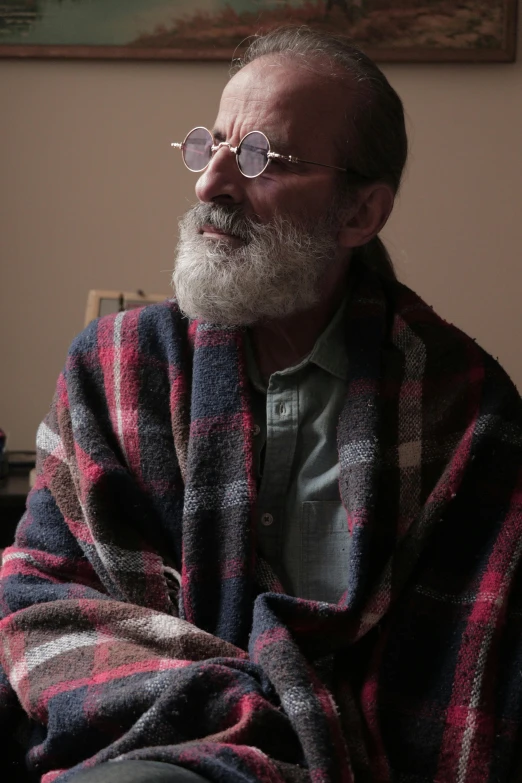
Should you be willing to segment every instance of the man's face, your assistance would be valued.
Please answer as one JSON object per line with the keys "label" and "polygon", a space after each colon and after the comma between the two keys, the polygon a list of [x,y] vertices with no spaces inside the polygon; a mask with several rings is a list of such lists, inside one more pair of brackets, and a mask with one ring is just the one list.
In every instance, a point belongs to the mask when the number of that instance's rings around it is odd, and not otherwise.
{"label": "man's face", "polygon": [[[249,179],[241,175],[234,156],[225,145],[217,151],[195,186],[199,203],[180,223],[180,240],[173,279],[180,306],[188,315],[221,323],[253,323],[263,318],[282,317],[314,305],[321,299],[321,281],[332,264],[341,262],[344,254],[337,243],[339,172],[319,166],[272,161],[260,177]],[[319,76],[289,59],[265,57],[251,63],[233,77],[224,90],[217,119],[212,130],[217,141],[226,141],[235,147],[249,131],[260,130],[270,139],[272,151],[342,167],[338,146],[345,121],[347,82]]]}
{"label": "man's face", "polygon": [[[342,166],[344,162],[339,159],[338,147],[345,123],[344,114],[347,105],[345,81],[321,77],[287,58],[263,57],[248,65],[232,78],[224,89],[217,118],[212,130],[217,138],[236,146],[244,135],[253,130],[262,130],[270,140],[273,151],[327,164]],[[242,206],[244,214],[267,224],[277,213],[291,220],[313,221],[322,218],[336,192],[339,173],[334,170],[312,165],[271,162],[261,177],[249,180],[240,173],[233,155],[223,146],[197,181],[196,194],[201,203],[234,203]]]}

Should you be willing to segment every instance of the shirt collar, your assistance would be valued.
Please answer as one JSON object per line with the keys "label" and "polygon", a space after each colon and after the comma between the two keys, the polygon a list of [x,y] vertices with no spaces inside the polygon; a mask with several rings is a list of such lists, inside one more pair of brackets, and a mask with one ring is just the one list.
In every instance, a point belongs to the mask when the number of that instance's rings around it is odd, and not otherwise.
{"label": "shirt collar", "polygon": [[[344,381],[348,381],[348,353],[346,343],[346,331],[345,320],[348,302],[347,295],[324,330],[318,338],[311,352],[296,365],[282,370],[279,374],[290,374],[302,368],[308,364],[312,363],[334,376]],[[263,381],[256,361],[250,333],[248,328],[245,333],[245,348],[248,378],[256,389],[266,393],[267,384]]]}
{"label": "shirt collar", "polygon": [[348,354],[346,342],[346,314],[348,302],[348,297],[346,297],[323,332],[318,338],[311,352],[305,361],[311,362],[344,381],[348,381]]}

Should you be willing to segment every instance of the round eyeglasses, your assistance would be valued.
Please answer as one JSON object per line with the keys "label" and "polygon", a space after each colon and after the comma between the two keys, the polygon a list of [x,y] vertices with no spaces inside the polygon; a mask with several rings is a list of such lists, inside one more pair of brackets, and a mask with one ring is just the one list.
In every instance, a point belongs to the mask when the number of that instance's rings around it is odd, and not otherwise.
{"label": "round eyeglasses", "polygon": [[214,153],[225,145],[235,155],[237,164],[240,171],[246,178],[255,178],[264,172],[270,162],[274,160],[281,160],[291,163],[302,163],[320,166],[346,172],[351,170],[332,165],[305,160],[289,155],[283,155],[272,151],[269,140],[263,132],[254,130],[246,134],[236,147],[225,141],[214,143],[214,138],[211,132],[205,127],[196,127],[189,132],[182,143],[172,143],[171,146],[181,150],[184,163],[191,172],[202,172],[209,164]]}

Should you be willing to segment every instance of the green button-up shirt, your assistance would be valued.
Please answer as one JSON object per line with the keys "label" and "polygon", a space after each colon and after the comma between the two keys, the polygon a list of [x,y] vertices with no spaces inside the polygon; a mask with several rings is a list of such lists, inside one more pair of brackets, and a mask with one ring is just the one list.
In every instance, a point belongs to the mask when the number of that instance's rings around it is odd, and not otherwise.
{"label": "green button-up shirt", "polygon": [[257,366],[250,336],[247,329],[245,344],[255,426],[255,457],[259,486],[257,516],[259,550],[279,578],[288,593],[304,598],[336,603],[347,588],[349,541],[346,513],[341,504],[338,485],[339,471],[336,430],[346,391],[348,361],[344,323],[347,304],[345,301],[317,341],[309,356],[295,366],[272,374],[267,385],[263,381]]}

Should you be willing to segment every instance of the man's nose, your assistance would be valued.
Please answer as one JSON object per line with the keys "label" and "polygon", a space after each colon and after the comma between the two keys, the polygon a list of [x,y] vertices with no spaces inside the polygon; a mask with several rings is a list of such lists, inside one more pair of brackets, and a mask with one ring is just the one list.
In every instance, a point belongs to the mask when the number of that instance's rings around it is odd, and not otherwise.
{"label": "man's nose", "polygon": [[208,166],[197,181],[195,190],[198,201],[206,203],[224,201],[230,203],[242,203],[244,195],[244,177],[239,170],[235,155],[227,145],[223,144],[215,152]]}

